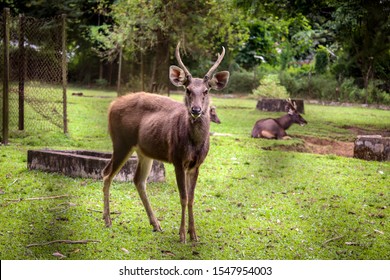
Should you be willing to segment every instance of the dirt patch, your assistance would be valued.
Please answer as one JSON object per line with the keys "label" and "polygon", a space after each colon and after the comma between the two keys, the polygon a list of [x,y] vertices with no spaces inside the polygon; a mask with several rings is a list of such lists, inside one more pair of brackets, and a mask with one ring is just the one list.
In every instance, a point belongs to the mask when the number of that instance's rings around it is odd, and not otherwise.
{"label": "dirt patch", "polygon": [[347,157],[353,157],[354,147],[354,142],[346,142],[326,139],[306,136],[302,136],[301,139],[303,139],[304,143],[295,145],[281,145],[275,146],[269,149],[272,149],[286,151],[302,152],[307,153],[322,154],[322,155],[326,154],[330,154]]}
{"label": "dirt patch", "polygon": [[[289,145],[278,145],[267,149],[273,149],[277,150],[290,151],[310,153],[321,154],[331,154],[346,157],[353,157],[354,153],[354,141],[348,142],[308,136],[300,136],[299,138],[303,140],[303,144]],[[384,137],[390,137],[390,130],[371,130],[350,126],[344,126],[343,129],[346,129],[356,136],[359,135],[380,135]]]}
{"label": "dirt patch", "polygon": [[302,137],[304,140],[305,144],[304,144],[308,151],[313,153],[320,154],[332,154],[340,156],[349,157],[353,157],[354,147],[354,142],[346,142],[326,139],[311,137]]}

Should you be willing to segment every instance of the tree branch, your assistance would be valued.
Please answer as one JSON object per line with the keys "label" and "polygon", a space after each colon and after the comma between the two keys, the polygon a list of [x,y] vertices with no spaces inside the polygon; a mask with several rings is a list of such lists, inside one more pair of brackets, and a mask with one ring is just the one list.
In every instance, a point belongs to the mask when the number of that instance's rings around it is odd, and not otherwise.
{"label": "tree branch", "polygon": [[343,234],[342,236],[338,236],[325,241],[322,243],[322,246],[326,245],[327,243],[341,239],[345,236]]}
{"label": "tree branch", "polygon": [[64,195],[53,196],[41,197],[26,198],[12,199],[5,199],[6,201],[13,202],[30,201],[36,200],[40,200],[57,199],[66,197],[70,197],[69,196],[68,194]]}

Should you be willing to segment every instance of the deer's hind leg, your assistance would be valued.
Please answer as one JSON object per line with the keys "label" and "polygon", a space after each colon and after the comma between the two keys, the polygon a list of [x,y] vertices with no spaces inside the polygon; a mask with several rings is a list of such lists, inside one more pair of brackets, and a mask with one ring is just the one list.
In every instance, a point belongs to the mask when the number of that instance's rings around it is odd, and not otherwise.
{"label": "deer's hind leg", "polygon": [[263,130],[260,132],[261,138],[272,139],[274,139],[278,137],[273,133],[271,131],[265,130]]}
{"label": "deer's hind leg", "polygon": [[111,159],[103,171],[103,187],[104,201],[103,218],[105,222],[106,227],[111,227],[112,223],[110,216],[110,208],[109,203],[110,195],[109,191],[112,181],[115,176],[120,170],[131,154],[133,153],[134,149],[130,147],[124,145],[120,146],[116,145],[113,152]]}
{"label": "deer's hind leg", "polygon": [[155,215],[148,198],[146,188],[146,182],[152,167],[153,159],[145,156],[141,153],[137,152],[138,159],[138,163],[136,171],[134,178],[134,182],[140,197],[148,216],[150,223],[153,227],[153,231],[163,231]]}

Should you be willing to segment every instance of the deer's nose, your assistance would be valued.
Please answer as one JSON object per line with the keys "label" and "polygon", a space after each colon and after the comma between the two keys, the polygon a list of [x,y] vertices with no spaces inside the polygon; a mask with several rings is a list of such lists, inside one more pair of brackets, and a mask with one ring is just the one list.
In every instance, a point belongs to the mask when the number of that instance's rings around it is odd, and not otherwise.
{"label": "deer's nose", "polygon": [[197,116],[199,116],[200,115],[202,111],[200,107],[196,106],[192,106],[194,107],[191,107],[191,114]]}

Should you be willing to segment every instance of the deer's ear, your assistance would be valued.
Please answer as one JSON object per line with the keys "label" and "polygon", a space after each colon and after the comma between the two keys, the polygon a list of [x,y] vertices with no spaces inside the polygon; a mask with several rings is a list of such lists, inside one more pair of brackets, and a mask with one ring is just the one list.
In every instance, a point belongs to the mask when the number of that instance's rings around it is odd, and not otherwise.
{"label": "deer's ear", "polygon": [[212,89],[219,90],[224,89],[227,84],[229,79],[230,73],[227,71],[223,71],[216,73],[213,77],[209,82],[209,84]]}
{"label": "deer's ear", "polygon": [[186,79],[185,72],[180,68],[176,66],[172,65],[169,70],[169,77],[172,84],[178,87],[180,86],[184,86]]}

